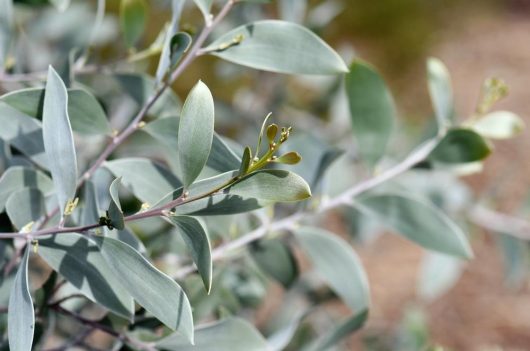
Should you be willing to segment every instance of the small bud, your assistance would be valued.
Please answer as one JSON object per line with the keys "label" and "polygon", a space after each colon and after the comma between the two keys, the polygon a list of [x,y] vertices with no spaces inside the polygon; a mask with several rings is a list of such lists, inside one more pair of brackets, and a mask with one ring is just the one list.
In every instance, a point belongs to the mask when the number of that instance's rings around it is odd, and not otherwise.
{"label": "small bud", "polygon": [[64,215],[67,216],[71,215],[77,206],[79,201],[79,198],[75,198],[74,200],[69,200],[65,206]]}
{"label": "small bud", "polygon": [[33,251],[36,255],[38,252],[39,243],[38,240],[32,240],[31,242],[33,249]]}
{"label": "small bud", "polygon": [[274,161],[283,164],[294,165],[300,162],[302,158],[300,154],[296,152],[289,152],[279,157]]}
{"label": "small bud", "polygon": [[137,125],[137,128],[140,129],[144,127],[145,127],[146,123],[144,121],[140,121]]}
{"label": "small bud", "polygon": [[268,126],[266,133],[270,144],[273,144],[275,139],[277,135],[278,129],[279,129],[277,125],[276,124],[272,124]]}
{"label": "small bud", "polygon": [[145,202],[146,203],[142,203],[141,208],[141,210],[139,211],[143,212],[149,209],[152,206],[149,203]]}

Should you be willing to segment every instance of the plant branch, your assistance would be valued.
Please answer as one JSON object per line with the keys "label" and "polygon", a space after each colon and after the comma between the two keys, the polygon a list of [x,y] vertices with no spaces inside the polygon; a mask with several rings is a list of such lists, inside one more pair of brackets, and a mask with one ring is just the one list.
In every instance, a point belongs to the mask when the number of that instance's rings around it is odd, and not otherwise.
{"label": "plant branch", "polygon": [[524,240],[530,240],[530,222],[526,221],[526,220],[501,213],[479,206],[475,206],[469,211],[468,216],[473,223],[490,231],[509,235]]}

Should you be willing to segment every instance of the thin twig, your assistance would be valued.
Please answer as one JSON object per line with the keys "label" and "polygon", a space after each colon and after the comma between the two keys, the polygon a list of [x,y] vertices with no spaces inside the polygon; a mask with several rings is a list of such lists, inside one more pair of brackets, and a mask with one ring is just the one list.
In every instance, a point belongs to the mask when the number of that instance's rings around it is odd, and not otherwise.
{"label": "thin twig", "polygon": [[479,206],[474,206],[468,213],[468,218],[475,224],[488,230],[493,232],[506,234],[523,240],[530,240],[530,222],[520,218],[511,216],[501,213]]}

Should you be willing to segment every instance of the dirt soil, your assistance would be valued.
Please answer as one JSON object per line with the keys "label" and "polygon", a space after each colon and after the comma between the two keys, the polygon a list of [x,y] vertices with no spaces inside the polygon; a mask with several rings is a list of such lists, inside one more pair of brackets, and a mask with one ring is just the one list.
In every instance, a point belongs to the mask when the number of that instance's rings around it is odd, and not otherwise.
{"label": "dirt soil", "polygon": [[[504,285],[502,257],[495,243],[494,234],[485,233],[474,238],[473,245],[476,258],[466,266],[463,277],[452,290],[436,301],[425,307],[433,341],[455,351],[477,351],[496,350],[511,351],[530,350],[530,292],[528,286],[515,290]],[[510,86],[510,96],[495,107],[516,112],[530,125],[530,17],[512,14],[501,17],[476,19],[442,33],[442,44],[433,51],[434,55],[442,59],[451,70],[458,110],[463,116],[472,112],[478,97],[478,88],[486,77],[502,77]],[[390,330],[401,320],[408,306],[417,302],[415,291],[417,272],[422,250],[404,240],[391,235],[384,235],[371,248],[361,249],[360,253],[368,273],[372,290],[374,308],[367,328],[352,339],[349,349],[361,351],[360,340],[376,330]],[[466,179],[477,193],[495,189],[498,209],[509,212],[517,208],[526,196],[530,179],[530,138],[528,129],[523,135],[513,140],[495,143],[496,149],[493,155],[486,163],[484,173]]]}

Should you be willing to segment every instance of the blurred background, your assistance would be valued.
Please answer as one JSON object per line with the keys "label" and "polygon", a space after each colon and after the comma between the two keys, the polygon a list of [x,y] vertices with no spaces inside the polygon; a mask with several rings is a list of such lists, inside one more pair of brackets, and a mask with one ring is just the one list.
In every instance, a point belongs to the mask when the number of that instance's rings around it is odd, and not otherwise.
{"label": "blurred background", "polygon": [[[312,0],[292,6],[283,6],[280,1],[265,5],[246,4],[238,7],[219,31],[260,18],[282,18],[305,24],[333,46],[348,63],[355,55],[374,64],[386,79],[393,93],[400,113],[402,134],[395,141],[397,156],[415,144],[433,118],[426,83],[425,61],[432,56],[441,59],[448,67],[452,77],[458,115],[461,120],[473,113],[478,99],[482,82],[489,77],[504,78],[511,92],[497,107],[513,111],[530,123],[530,99],[527,92],[530,81],[530,0]],[[461,277],[433,299],[418,299],[417,280],[425,258],[421,249],[395,235],[385,234],[375,236],[356,247],[367,270],[373,297],[373,309],[367,326],[347,342],[350,350],[414,350],[425,343],[442,345],[449,350],[506,351],[530,350],[530,293],[528,275],[528,248],[526,243],[473,228],[468,228],[472,233],[476,259],[464,265],[458,273]],[[272,110],[274,120],[293,125],[303,135],[316,135],[330,144],[347,139],[349,119],[344,97],[339,91],[341,81],[325,78],[291,77],[258,72],[226,63],[211,57],[202,57],[173,86],[181,100],[198,79],[204,79],[214,94],[218,114],[217,131],[244,144],[253,142],[264,116]],[[33,47],[34,54],[16,58],[32,71],[44,70],[50,62],[65,61],[64,53],[77,44],[93,16],[95,1],[73,1],[68,12],[77,14],[61,17],[45,0],[17,1],[17,13],[23,18],[39,8],[39,16],[25,27],[19,49]],[[483,172],[460,178],[472,191],[474,197],[505,213],[521,215],[526,205],[530,172],[528,131],[514,139],[496,143],[496,150],[484,165]],[[107,7],[109,14],[101,28],[99,48],[91,58],[91,64],[119,60],[125,49],[119,38],[116,20],[120,1],[108,0]],[[166,0],[150,1],[150,22],[139,47],[148,47],[155,39],[170,15]],[[325,225],[337,233],[356,238],[360,236],[354,214],[336,213],[325,218]],[[182,19],[182,28],[192,33],[200,29],[201,18],[198,10],[189,5]],[[132,64],[135,70],[155,73],[158,56]],[[275,302],[263,299],[256,319],[267,319]],[[65,46],[61,52],[41,50],[47,42]],[[281,296],[281,287],[270,285],[269,296]],[[343,173],[342,177],[356,180],[353,174]],[[126,153],[139,152],[132,147]]]}

